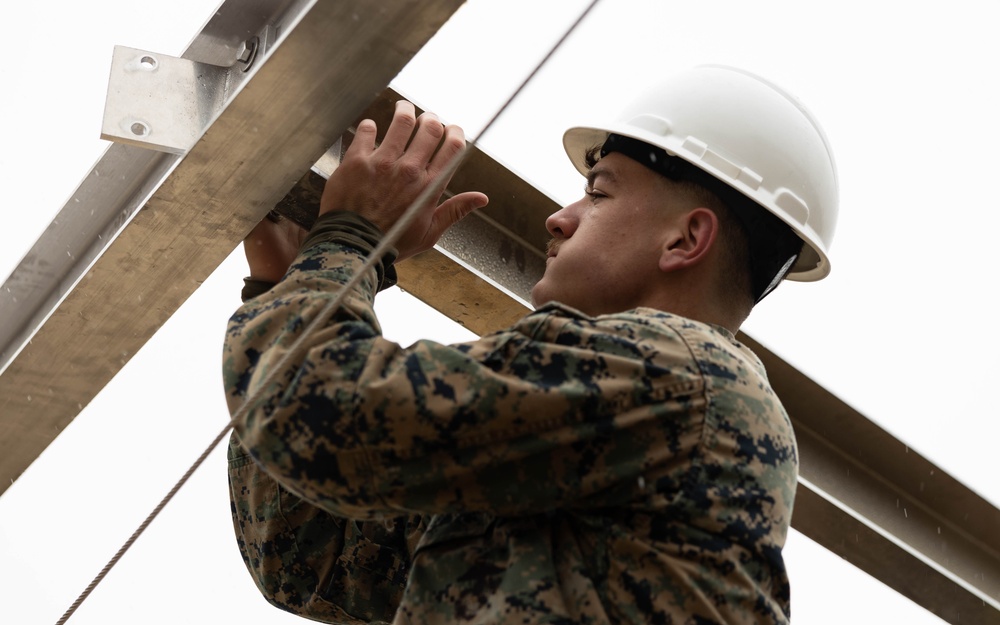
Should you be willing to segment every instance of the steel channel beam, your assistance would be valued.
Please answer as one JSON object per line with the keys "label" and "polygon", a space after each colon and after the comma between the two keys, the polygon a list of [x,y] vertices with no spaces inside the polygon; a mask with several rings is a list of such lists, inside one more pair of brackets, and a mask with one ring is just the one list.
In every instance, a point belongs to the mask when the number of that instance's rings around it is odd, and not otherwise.
{"label": "steel channel beam", "polygon": [[[67,203],[8,278],[0,291],[0,318],[5,319],[0,329],[0,372],[5,371],[23,347],[134,215],[180,160],[180,156],[146,149],[132,149],[121,144],[110,146]],[[184,53],[183,58],[218,66],[231,65],[236,58],[239,49],[247,38],[273,24],[280,24],[302,12],[306,3],[287,0],[249,0],[245,2],[225,2]]]}
{"label": "steel channel beam", "polygon": [[802,485],[793,516],[793,524],[800,531],[950,623],[1000,623],[1000,510],[751,338],[741,337],[763,360],[775,390],[792,418],[800,448]]}
{"label": "steel channel beam", "polygon": [[0,489],[2,493],[227,256],[264,214],[277,203],[461,4],[461,0],[410,1],[324,0],[305,2],[256,2],[229,0],[185,53],[196,61],[231,66],[244,39],[271,26],[279,33],[276,41],[190,151],[182,156],[165,155],[125,145],[112,145],[0,291],[0,318],[4,318],[0,346]]}

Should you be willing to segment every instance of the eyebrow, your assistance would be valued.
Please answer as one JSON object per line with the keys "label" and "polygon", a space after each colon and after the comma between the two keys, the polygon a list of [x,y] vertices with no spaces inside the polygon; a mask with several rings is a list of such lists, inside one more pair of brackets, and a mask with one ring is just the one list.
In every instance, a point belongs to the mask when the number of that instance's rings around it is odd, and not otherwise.
{"label": "eyebrow", "polygon": [[587,174],[587,187],[592,189],[598,178],[604,178],[609,182],[613,182],[617,180],[617,177],[612,169],[606,166],[602,168],[598,162]]}

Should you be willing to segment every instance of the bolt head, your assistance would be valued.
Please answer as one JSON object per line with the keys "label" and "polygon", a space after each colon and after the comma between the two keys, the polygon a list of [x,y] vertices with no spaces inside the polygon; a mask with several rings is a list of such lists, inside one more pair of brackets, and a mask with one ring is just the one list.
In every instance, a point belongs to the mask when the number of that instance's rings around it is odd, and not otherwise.
{"label": "bolt head", "polygon": [[258,39],[255,37],[242,43],[242,48],[238,54],[236,61],[245,64],[250,63],[254,57],[258,46]]}

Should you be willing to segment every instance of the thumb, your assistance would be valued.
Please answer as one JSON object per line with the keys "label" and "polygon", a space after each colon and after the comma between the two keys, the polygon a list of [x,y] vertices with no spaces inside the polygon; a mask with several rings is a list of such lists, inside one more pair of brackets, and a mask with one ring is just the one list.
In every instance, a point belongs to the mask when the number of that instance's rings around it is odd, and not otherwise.
{"label": "thumb", "polygon": [[430,235],[436,242],[446,230],[470,213],[487,205],[489,200],[487,196],[480,192],[463,192],[449,198],[436,207],[430,228]]}

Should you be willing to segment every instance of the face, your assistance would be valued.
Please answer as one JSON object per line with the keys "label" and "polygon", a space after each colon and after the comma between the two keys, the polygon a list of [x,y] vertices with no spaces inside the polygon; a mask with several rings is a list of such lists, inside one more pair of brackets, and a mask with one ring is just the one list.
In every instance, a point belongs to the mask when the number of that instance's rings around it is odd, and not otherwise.
{"label": "face", "polygon": [[532,290],[532,299],[536,307],[555,300],[591,315],[618,312],[650,304],[651,287],[659,275],[659,259],[670,238],[671,211],[667,209],[672,192],[666,179],[633,160],[618,153],[613,152],[600,159],[591,171],[583,198],[551,215],[545,222],[551,236],[545,273]]}

